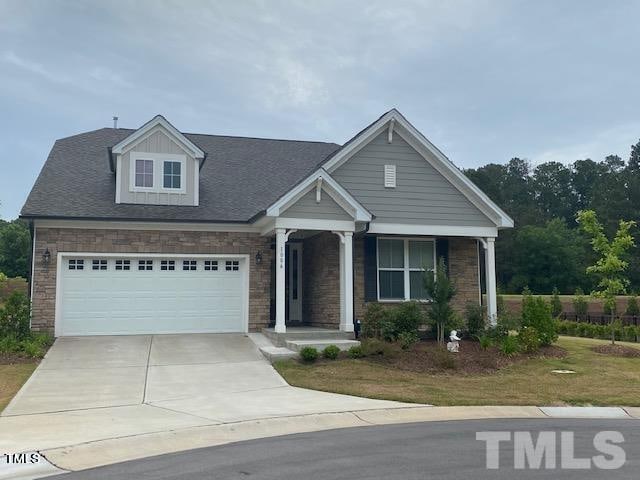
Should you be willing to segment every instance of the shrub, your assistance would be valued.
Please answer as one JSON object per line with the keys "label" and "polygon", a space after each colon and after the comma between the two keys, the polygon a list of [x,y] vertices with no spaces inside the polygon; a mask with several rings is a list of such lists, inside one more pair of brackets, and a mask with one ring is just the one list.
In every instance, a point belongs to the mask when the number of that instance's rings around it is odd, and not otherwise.
{"label": "shrub", "polygon": [[481,349],[483,350],[487,350],[493,343],[493,339],[487,334],[483,334],[478,337],[479,344]]}
{"label": "shrub", "polygon": [[33,334],[20,340],[12,336],[9,336],[0,338],[0,353],[9,353],[23,355],[34,358],[42,358],[45,354],[48,348],[54,341],[53,337],[46,334]]}
{"label": "shrub", "polygon": [[485,327],[484,310],[480,304],[474,302],[470,302],[466,304],[465,312],[466,320],[466,325],[469,335],[474,336],[478,335],[484,331]]}
{"label": "shrub", "polygon": [[640,307],[638,303],[637,296],[633,295],[635,296],[632,296],[628,299],[625,314],[631,316],[636,316],[640,315]]}
{"label": "shrub", "polygon": [[556,318],[561,315],[563,309],[561,301],[557,287],[554,287],[552,293],[551,301],[550,301],[552,317]]}
{"label": "shrub", "polygon": [[419,341],[419,337],[417,333],[413,332],[401,332],[398,337],[398,340],[403,351],[408,349]]}
{"label": "shrub", "polygon": [[505,331],[515,330],[519,330],[521,323],[521,319],[518,315],[511,312],[506,312],[498,317],[497,322]]}
{"label": "shrub", "polygon": [[382,339],[388,342],[393,342],[397,340],[398,336],[398,332],[396,324],[393,317],[392,311],[387,311],[387,315],[381,320],[380,324],[379,337],[376,337]]}
{"label": "shrub", "polygon": [[493,340],[498,342],[505,337],[509,336],[509,329],[499,323],[497,325],[493,326],[486,330],[486,334]]}
{"label": "shrub", "polygon": [[499,345],[501,353],[507,356],[511,356],[518,352],[518,339],[512,336],[508,336],[503,338]]}
{"label": "shrub", "polygon": [[623,327],[622,335],[622,339],[625,341],[634,342],[636,341],[637,333],[637,328],[634,326],[629,325],[631,326],[627,326]]}
{"label": "shrub", "polygon": [[19,340],[28,337],[30,333],[30,303],[28,298],[22,293],[16,291],[9,295],[5,302],[4,306],[0,311],[0,336],[5,337],[9,336],[14,337]]}
{"label": "shrub", "polygon": [[367,307],[361,329],[362,336],[365,338],[380,338],[381,334],[381,328],[383,323],[389,319],[389,312],[381,305],[377,303],[370,303]]}
{"label": "shrub", "polygon": [[542,297],[535,297],[531,295],[524,295],[523,300],[522,327],[532,327],[537,331],[541,346],[552,344],[557,338],[557,334],[555,329],[556,323],[552,317],[550,307]]}
{"label": "shrub", "polygon": [[581,288],[577,288],[575,292],[575,296],[573,300],[573,304],[575,313],[578,317],[583,317],[587,315],[588,311],[588,303]]}
{"label": "shrub", "polygon": [[519,332],[517,336],[518,346],[520,351],[529,353],[536,352],[540,347],[540,341],[538,332],[532,327],[523,327]]}
{"label": "shrub", "polygon": [[333,360],[337,358],[340,353],[340,348],[335,345],[329,345],[324,349],[322,353],[324,358]]}
{"label": "shrub", "polygon": [[300,350],[300,356],[304,362],[311,363],[315,362],[317,360],[318,356],[318,351],[316,348],[312,347],[305,347]]}
{"label": "shrub", "polygon": [[363,356],[384,355],[382,356],[389,355],[392,351],[392,346],[388,343],[378,339],[372,338],[374,339],[366,339],[362,341],[361,346]]}
{"label": "shrub", "polygon": [[363,357],[364,355],[363,350],[361,346],[352,346],[348,351],[348,353],[349,357],[354,359]]}

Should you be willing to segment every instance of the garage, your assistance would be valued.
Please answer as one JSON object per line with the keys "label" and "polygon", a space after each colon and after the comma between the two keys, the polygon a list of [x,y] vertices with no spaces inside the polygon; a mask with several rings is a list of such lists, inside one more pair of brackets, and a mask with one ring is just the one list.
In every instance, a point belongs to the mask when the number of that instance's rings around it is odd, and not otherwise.
{"label": "garage", "polygon": [[247,259],[241,256],[169,255],[83,254],[59,253],[56,307],[56,336],[151,334],[172,333],[213,333],[246,332],[248,323],[248,282]]}

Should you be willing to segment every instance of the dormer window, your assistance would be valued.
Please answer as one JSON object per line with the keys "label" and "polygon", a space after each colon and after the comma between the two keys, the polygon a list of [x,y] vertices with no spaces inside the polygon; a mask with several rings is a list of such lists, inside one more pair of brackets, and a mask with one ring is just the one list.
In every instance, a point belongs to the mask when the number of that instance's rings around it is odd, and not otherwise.
{"label": "dormer window", "polygon": [[154,164],[153,160],[143,159],[136,159],[135,164],[135,186],[141,188],[153,188],[154,184],[153,180],[154,176]]}
{"label": "dormer window", "polygon": [[177,161],[164,161],[163,176],[163,187],[166,189],[181,189],[181,176],[182,166],[181,162]]}

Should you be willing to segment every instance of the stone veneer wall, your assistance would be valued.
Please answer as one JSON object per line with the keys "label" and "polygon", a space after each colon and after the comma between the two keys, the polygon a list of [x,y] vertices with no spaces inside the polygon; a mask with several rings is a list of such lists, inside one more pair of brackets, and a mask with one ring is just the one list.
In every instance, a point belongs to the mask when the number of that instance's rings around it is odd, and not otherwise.
{"label": "stone veneer wall", "polygon": [[303,290],[303,322],[317,327],[338,328],[340,315],[340,287],[339,264],[339,240],[336,234],[324,232],[304,240],[302,256],[303,262],[302,274]]}
{"label": "stone veneer wall", "polygon": [[[57,252],[136,253],[205,254],[248,254],[250,263],[249,326],[250,331],[256,331],[269,325],[270,295],[270,268],[273,251],[270,247],[271,238],[251,233],[222,232],[164,231],[54,228],[37,228],[36,237],[36,258],[34,276],[34,294],[32,310],[32,330],[54,332]],[[47,247],[51,254],[51,263],[46,269],[39,260]],[[263,259],[260,265],[255,264],[255,253],[262,251]]]}

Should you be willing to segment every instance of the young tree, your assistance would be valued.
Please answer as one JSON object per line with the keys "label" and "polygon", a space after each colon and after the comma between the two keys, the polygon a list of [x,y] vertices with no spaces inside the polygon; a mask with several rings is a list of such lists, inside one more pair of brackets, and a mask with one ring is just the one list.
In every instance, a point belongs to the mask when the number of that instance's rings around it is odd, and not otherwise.
{"label": "young tree", "polygon": [[446,271],[446,267],[443,256],[439,258],[435,276],[429,272],[425,272],[424,279],[424,283],[427,294],[431,300],[430,309],[428,315],[431,320],[436,324],[437,330],[437,339],[439,343],[444,343],[444,338],[446,327],[453,320],[454,312],[450,303],[456,292],[456,288],[453,282],[449,278]]}
{"label": "young tree", "polygon": [[563,309],[561,301],[557,287],[554,287],[552,293],[551,301],[550,303],[552,315],[555,318],[559,317],[562,313]]}
{"label": "young tree", "polygon": [[582,229],[589,235],[594,252],[599,256],[597,262],[587,268],[587,273],[597,276],[599,281],[593,295],[604,299],[605,305],[611,312],[611,342],[615,344],[615,330],[613,324],[617,317],[616,296],[625,293],[629,282],[625,274],[628,264],[623,258],[635,244],[630,231],[637,224],[633,221],[620,220],[618,229],[613,239],[608,239],[604,232],[604,229],[593,210],[584,210],[577,213],[577,221]]}

